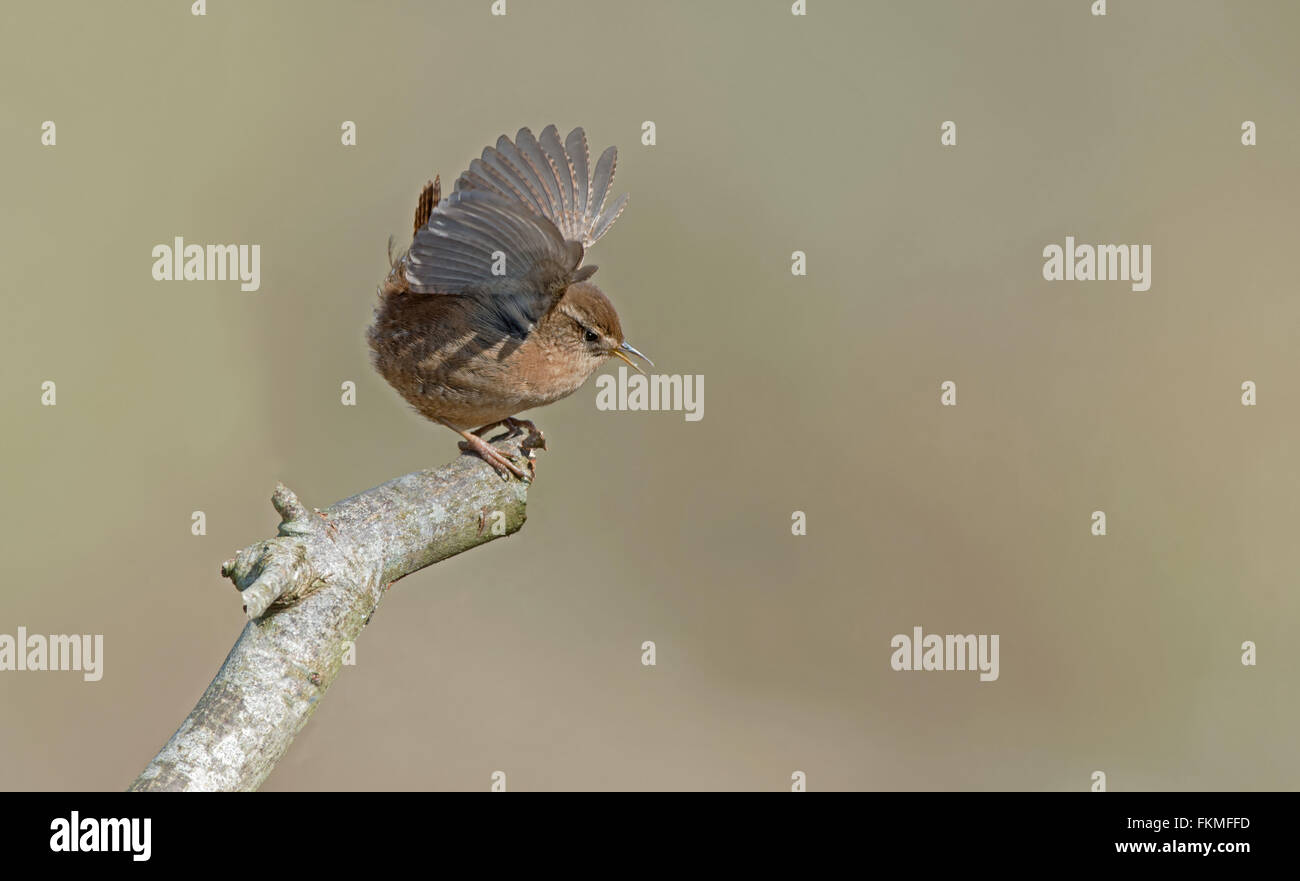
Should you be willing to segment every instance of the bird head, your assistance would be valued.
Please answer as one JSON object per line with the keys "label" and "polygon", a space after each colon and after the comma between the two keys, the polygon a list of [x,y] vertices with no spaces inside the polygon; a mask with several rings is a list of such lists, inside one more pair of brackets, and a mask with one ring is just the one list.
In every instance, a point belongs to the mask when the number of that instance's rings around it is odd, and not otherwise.
{"label": "bird head", "polygon": [[547,317],[551,327],[552,340],[579,366],[585,376],[589,376],[610,357],[620,358],[638,372],[645,373],[629,356],[636,356],[652,366],[653,362],[625,340],[617,312],[605,294],[593,282],[581,281],[570,285]]}

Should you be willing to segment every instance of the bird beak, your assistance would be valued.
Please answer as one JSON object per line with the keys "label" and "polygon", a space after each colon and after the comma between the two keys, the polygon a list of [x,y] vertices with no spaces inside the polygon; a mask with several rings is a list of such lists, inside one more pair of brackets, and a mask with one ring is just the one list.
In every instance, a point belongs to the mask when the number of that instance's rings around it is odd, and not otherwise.
{"label": "bird beak", "polygon": [[637,356],[653,367],[653,362],[645,355],[626,342],[622,342],[620,349],[612,350],[610,354],[621,359],[639,373],[644,374],[644,370],[630,359],[627,353]]}

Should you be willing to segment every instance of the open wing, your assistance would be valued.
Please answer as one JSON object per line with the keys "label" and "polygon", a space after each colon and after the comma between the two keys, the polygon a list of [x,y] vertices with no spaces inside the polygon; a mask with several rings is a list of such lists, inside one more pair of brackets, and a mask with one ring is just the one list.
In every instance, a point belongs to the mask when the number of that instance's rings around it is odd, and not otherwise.
{"label": "open wing", "polygon": [[417,215],[418,228],[402,264],[408,291],[437,294],[486,293],[513,328],[526,333],[559,299],[568,285],[592,275],[595,266],[579,269],[587,248],[605,234],[627,204],[626,194],[605,208],[616,165],[616,148],[607,148],[589,175],[587,142],[582,128],[575,128],[562,145],[554,126],[548,126],[538,141],[527,128],[521,129],[513,143],[502,135],[495,148],[488,146],[457,181],[455,193],[426,209],[423,196]]}
{"label": "open wing", "polygon": [[551,222],[487,192],[455,192],[434,209],[426,225],[418,231],[403,264],[408,289],[418,293],[441,294],[477,293],[487,295],[515,331],[527,333],[562,295],[565,288],[577,277],[583,247],[575,242],[565,242]]}
{"label": "open wing", "polygon": [[587,249],[605,234],[625,208],[628,198],[625,193],[605,208],[616,169],[617,149],[611,146],[603,152],[592,171],[589,166],[590,155],[585,133],[581,127],[573,129],[562,144],[555,126],[550,124],[536,139],[528,128],[520,128],[513,143],[503,134],[494,147],[487,147],[456,182],[456,192],[477,191],[492,192],[506,200],[518,202],[555,225],[565,241],[577,241]]}

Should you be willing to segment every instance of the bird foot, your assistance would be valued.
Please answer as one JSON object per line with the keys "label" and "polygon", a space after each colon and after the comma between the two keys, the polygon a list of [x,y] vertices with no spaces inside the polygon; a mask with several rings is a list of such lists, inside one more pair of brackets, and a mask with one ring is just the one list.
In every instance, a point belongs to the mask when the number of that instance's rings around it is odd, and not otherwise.
{"label": "bird foot", "polygon": [[547,445],[543,432],[531,421],[508,417],[500,421],[483,426],[472,433],[481,437],[493,428],[502,425],[507,427],[507,431],[491,439],[493,443],[505,439],[517,437],[527,431],[528,435],[520,444],[521,449],[526,452],[533,449],[547,450]]}
{"label": "bird foot", "polygon": [[475,433],[466,435],[466,440],[459,442],[458,447],[464,452],[476,454],[494,468],[504,479],[509,480],[512,475],[521,479],[529,479],[535,470],[533,462],[529,460],[529,472],[524,471],[509,458]]}

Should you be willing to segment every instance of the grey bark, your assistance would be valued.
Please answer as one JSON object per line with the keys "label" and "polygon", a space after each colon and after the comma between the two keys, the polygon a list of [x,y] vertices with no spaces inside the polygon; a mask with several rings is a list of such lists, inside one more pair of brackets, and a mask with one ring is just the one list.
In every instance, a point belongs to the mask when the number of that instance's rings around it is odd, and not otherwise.
{"label": "grey bark", "polygon": [[[338,673],[347,654],[392,582],[439,561],[520,529],[524,521],[528,483],[515,479],[505,481],[481,459],[466,454],[440,469],[410,473],[320,510],[309,510],[281,483],[271,499],[282,518],[278,536],[247,547],[221,567],[239,590],[249,622],[195,708],[129,789],[133,791],[207,791],[256,790],[301,730]],[[495,441],[504,453],[532,459],[532,437],[526,436]]]}

